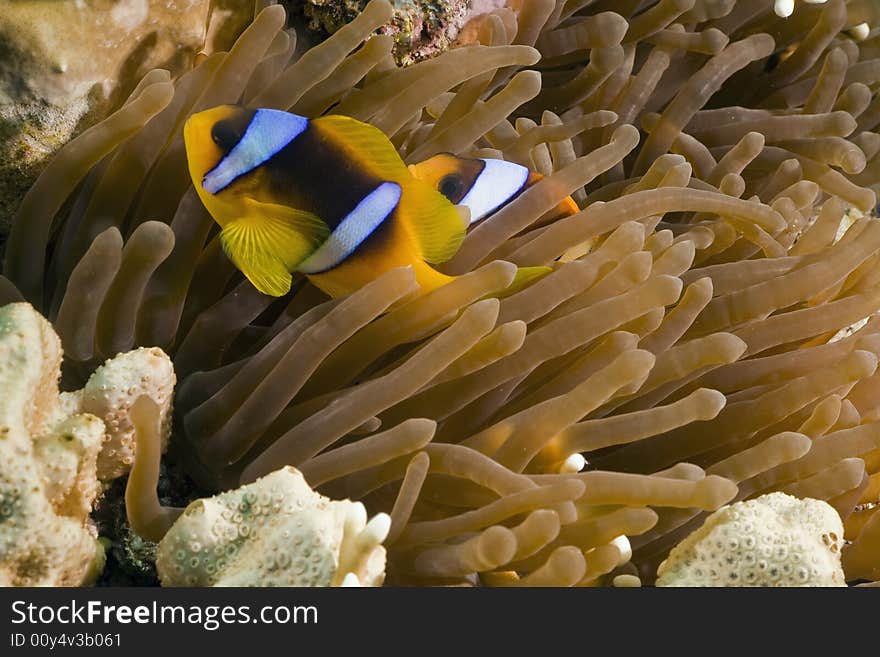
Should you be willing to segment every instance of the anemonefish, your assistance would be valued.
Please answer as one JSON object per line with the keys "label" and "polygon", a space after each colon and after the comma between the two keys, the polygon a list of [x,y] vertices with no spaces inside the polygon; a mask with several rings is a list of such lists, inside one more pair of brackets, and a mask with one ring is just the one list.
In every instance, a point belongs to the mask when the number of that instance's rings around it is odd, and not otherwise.
{"label": "anemonefish", "polygon": [[[408,167],[414,176],[432,186],[454,204],[467,207],[470,211],[470,226],[486,218],[514,199],[526,189],[542,179],[542,175],[516,163],[493,158],[468,158],[446,153],[442,153]],[[571,197],[566,198],[536,222],[535,227],[549,220],[577,213],[581,209]]]}
{"label": "anemonefish", "polygon": [[[429,265],[445,262],[457,252],[467,228],[457,207],[433,186],[413,175],[386,136],[377,128],[345,116],[327,116],[311,119],[278,110],[220,106],[192,115],[185,124],[184,135],[189,171],[198,196],[221,229],[220,241],[228,257],[261,293],[279,297],[289,292],[293,271],[306,275],[318,287],[333,297],[350,293],[394,267],[411,266],[423,294],[453,280]],[[544,267],[520,269],[514,284],[518,286],[549,271]]]}

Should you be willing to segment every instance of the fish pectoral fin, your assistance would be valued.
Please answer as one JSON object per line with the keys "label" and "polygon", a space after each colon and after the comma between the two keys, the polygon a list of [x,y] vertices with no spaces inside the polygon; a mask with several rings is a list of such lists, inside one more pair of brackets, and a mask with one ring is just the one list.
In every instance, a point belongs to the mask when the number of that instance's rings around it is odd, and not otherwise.
{"label": "fish pectoral fin", "polygon": [[285,295],[290,289],[292,279],[291,272],[330,234],[326,224],[313,214],[285,206],[250,201],[246,215],[226,225],[220,235],[222,245],[226,254],[235,265],[261,293],[276,297]]}
{"label": "fish pectoral fin", "polygon": [[247,201],[249,221],[258,225],[258,230],[266,237],[267,247],[272,249],[291,271],[326,240],[330,234],[330,230],[326,223],[315,214],[288,206],[263,202],[254,200]]}
{"label": "fish pectoral fin", "polygon": [[232,262],[254,286],[261,293],[269,296],[278,297],[285,295],[290,289],[292,282],[292,275],[280,259],[270,254],[256,251],[245,255],[232,248],[227,247],[225,237],[226,229],[221,234],[221,238],[224,242],[224,249]]}

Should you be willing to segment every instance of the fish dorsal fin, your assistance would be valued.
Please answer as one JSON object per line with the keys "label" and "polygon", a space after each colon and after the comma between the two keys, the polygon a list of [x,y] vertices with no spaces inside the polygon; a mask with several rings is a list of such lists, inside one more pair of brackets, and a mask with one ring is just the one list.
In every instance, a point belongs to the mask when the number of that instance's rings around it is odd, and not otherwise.
{"label": "fish dorsal fin", "polygon": [[385,180],[400,182],[400,179],[411,175],[391,142],[385,134],[376,127],[346,116],[330,115],[311,120],[312,125],[332,138],[336,146],[345,150],[350,158],[374,175]]}
{"label": "fish dorsal fin", "polygon": [[401,186],[402,193],[398,209],[402,219],[423,259],[430,263],[440,263],[450,259],[458,250],[465,235],[465,228],[455,207],[447,199],[428,184],[414,177],[386,135],[376,127],[345,116],[331,115],[312,120],[312,125],[333,139],[334,143],[346,152],[350,158],[372,174],[382,180],[394,182]]}
{"label": "fish dorsal fin", "polygon": [[287,206],[248,200],[243,216],[227,224],[220,233],[222,246],[228,257],[259,291],[270,296],[282,296],[289,291],[291,283],[291,272],[328,237],[330,229],[316,215]]}

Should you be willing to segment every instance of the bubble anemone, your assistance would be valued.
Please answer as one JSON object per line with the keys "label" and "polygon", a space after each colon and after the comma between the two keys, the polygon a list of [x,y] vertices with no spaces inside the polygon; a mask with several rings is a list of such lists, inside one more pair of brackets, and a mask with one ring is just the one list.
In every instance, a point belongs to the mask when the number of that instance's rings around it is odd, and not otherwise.
{"label": "bubble anemone", "polygon": [[[294,55],[295,39],[279,6],[265,6],[229,52],[210,55],[173,83],[158,71],[147,75],[122,108],[66,146],[25,197],[9,239],[0,287],[3,302],[25,298],[51,318],[64,344],[69,379],[83,378],[106,356],[138,346],[160,346],[172,356],[178,378],[171,456],[206,487],[226,491],[285,466],[295,466],[318,492],[363,502],[370,514],[390,513],[387,581],[398,584],[589,585],[652,580],[670,550],[722,505],[776,491],[828,501],[846,522],[848,578],[876,578],[878,524],[872,514],[880,468],[880,321],[880,224],[873,216],[880,171],[880,34],[855,26],[879,24],[871,2],[800,3],[786,20],[765,1],[693,0],[631,2],[527,0],[486,13],[472,31],[475,41],[404,69],[394,65],[391,37],[373,34],[392,14],[388,2],[373,0],[355,20],[315,47]],[[527,165],[546,177],[472,230],[445,270],[459,279],[418,299],[411,271],[393,270],[346,298],[329,300],[303,279],[281,300],[260,295],[225,259],[212,222],[189,185],[180,128],[190,112],[233,101],[316,116],[333,111],[381,127],[409,163],[443,152],[504,158]],[[516,266],[552,265],[553,273],[501,301],[487,298],[510,285]],[[161,515],[149,486],[131,489],[129,502]],[[546,215],[569,194],[583,209],[569,218]]]}

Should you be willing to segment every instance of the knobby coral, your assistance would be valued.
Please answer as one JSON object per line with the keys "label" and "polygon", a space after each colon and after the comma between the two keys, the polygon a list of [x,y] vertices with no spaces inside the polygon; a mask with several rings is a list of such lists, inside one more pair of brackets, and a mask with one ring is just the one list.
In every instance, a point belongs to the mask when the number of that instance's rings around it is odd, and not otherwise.
{"label": "knobby coral", "polygon": [[84,389],[59,393],[62,357],[60,340],[50,324],[25,302],[5,305],[0,311],[0,446],[4,455],[0,467],[0,583],[7,585],[61,585],[88,582],[100,573],[104,552],[96,541],[96,530],[89,516],[102,488],[101,484],[127,472],[133,460],[137,433],[131,416],[135,399],[149,399],[158,428],[150,440],[158,455],[168,445],[170,401],[175,375],[169,358],[158,348],[134,350],[106,361],[89,379]]}
{"label": "knobby coral", "polygon": [[380,545],[389,530],[389,516],[381,514],[368,521],[365,507],[359,502],[330,500],[313,491],[295,469],[288,466],[241,488],[192,503],[160,542],[156,566],[163,585],[212,586],[380,586],[384,578],[385,550]]}
{"label": "knobby coral", "polygon": [[160,451],[165,452],[170,434],[172,392],[177,381],[171,360],[160,348],[139,348],[108,360],[92,374],[83,389],[72,393],[68,393],[68,403],[74,403],[80,411],[90,413],[100,418],[105,424],[105,435],[97,465],[97,475],[102,480],[111,480],[128,472],[134,459],[136,434],[131,414],[133,404],[140,396],[148,396],[157,406],[160,424]]}
{"label": "knobby coral", "polygon": [[837,512],[827,503],[815,500],[799,500],[783,493],[772,493],[747,501],[742,501],[719,510],[708,517],[702,527],[676,546],[658,570],[657,586],[844,586],[844,574],[840,562],[843,527]]}
{"label": "knobby coral", "polygon": [[[386,0],[372,0],[358,17],[324,42],[298,55],[281,7],[264,7],[230,52],[210,55],[172,84],[160,71],[149,74],[119,111],[66,146],[25,198],[10,237],[0,288],[3,300],[29,299],[51,318],[70,358],[69,377],[84,379],[102,359],[139,345],[161,347],[171,354],[181,383],[176,403],[172,456],[203,484],[222,492],[292,465],[322,494],[361,501],[370,513],[389,512],[388,575],[394,583],[486,583],[502,585],[584,585],[652,579],[671,549],[722,505],[775,491],[827,501],[846,521],[848,578],[876,576],[878,524],[872,514],[880,468],[880,321],[880,223],[871,216],[880,174],[880,34],[857,26],[878,24],[878,7],[865,0],[799,3],[791,18],[779,18],[766,0],[663,0],[659,2],[522,0],[484,15],[474,42],[403,69],[393,63],[390,37],[372,34],[392,16]],[[348,297],[329,301],[303,280],[281,301],[258,294],[225,259],[212,222],[188,184],[180,126],[192,111],[232,101],[315,116],[329,112],[349,115],[381,127],[410,163],[443,151],[518,161],[546,176],[472,231],[445,270],[461,278],[418,299],[411,271],[393,270]],[[487,298],[510,284],[516,266],[551,265],[553,273],[504,300]],[[165,530],[177,515],[133,487],[129,508]],[[546,214],[570,193],[584,209],[565,219]]]}
{"label": "knobby coral", "polygon": [[92,582],[103,566],[103,551],[89,523],[89,514],[99,490],[95,465],[105,431],[102,422],[90,414],[65,414],[58,391],[61,357],[60,343],[48,322],[26,304],[11,304],[0,309],[0,442],[4,454],[0,464],[0,586],[77,585]]}

